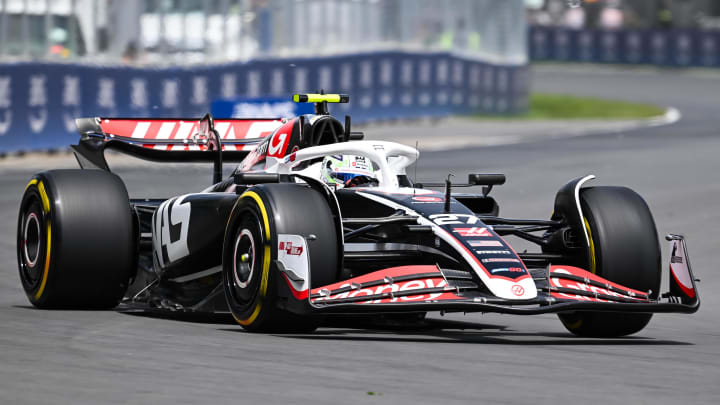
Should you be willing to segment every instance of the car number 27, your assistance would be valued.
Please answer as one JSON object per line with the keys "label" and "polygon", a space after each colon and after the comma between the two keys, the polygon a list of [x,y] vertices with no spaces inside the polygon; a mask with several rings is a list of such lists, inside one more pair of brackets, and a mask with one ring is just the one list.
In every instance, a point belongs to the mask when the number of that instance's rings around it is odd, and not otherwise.
{"label": "car number 27", "polygon": [[457,225],[474,224],[479,221],[477,217],[473,215],[467,214],[433,214],[428,217],[436,224],[441,226],[446,225]]}

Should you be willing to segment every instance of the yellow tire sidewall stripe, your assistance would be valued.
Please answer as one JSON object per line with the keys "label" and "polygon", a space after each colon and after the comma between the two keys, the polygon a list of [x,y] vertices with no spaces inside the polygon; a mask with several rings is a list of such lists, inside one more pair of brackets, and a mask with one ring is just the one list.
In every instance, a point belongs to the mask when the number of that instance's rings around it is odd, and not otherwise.
{"label": "yellow tire sidewall stripe", "polygon": [[256,305],[249,317],[245,319],[240,319],[233,314],[233,316],[238,323],[242,325],[250,325],[256,320],[260,313],[263,299],[266,297],[269,279],[269,272],[271,260],[271,238],[269,222],[267,211],[261,198],[256,192],[251,191],[247,191],[240,196],[240,199],[247,198],[252,198],[257,203],[262,215],[266,238],[266,243],[264,249],[263,267],[262,271],[260,289],[260,296],[257,301]]}
{"label": "yellow tire sidewall stripe", "polygon": [[583,220],[587,231],[589,241],[590,257],[590,269],[591,273],[596,274],[596,254],[595,247],[590,226],[588,220],[584,216]]}
{"label": "yellow tire sidewall stripe", "polygon": [[31,186],[37,184],[38,180],[34,178],[29,181],[30,182],[26,185],[25,190],[26,190]]}
{"label": "yellow tire sidewall stripe", "polygon": [[[49,219],[46,219],[47,223],[47,232],[46,255],[43,274],[40,285],[34,297],[35,300],[39,300],[42,296],[46,287],[49,273],[51,254],[51,223]],[[50,212],[50,202],[46,191],[43,182],[33,178],[27,185],[25,189],[26,190],[34,185],[37,187],[40,195],[44,213],[47,214]]]}

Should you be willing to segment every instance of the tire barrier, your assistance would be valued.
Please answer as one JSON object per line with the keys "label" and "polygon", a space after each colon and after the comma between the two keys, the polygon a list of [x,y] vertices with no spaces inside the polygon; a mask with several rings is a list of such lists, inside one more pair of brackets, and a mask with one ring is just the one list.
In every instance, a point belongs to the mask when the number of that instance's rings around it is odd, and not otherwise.
{"label": "tire barrier", "polygon": [[219,99],[288,97],[292,94],[322,89],[351,95],[350,103],[333,106],[335,115],[350,114],[357,123],[379,120],[396,120],[480,112],[506,114],[521,112],[527,110],[529,82],[527,65],[497,65],[445,53],[416,53],[387,51],[317,58],[258,60],[245,63],[162,68],[26,62],[0,64],[0,153],[63,148],[77,140],[74,118],[92,116],[163,117],[200,117],[210,109],[211,102]]}

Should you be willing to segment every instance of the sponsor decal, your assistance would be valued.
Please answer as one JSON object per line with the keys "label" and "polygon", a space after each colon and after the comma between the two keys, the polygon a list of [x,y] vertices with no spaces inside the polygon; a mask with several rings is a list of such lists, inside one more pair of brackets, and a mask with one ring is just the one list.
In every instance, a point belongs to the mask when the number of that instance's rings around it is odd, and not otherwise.
{"label": "sponsor decal", "polygon": [[469,228],[453,228],[453,232],[458,233],[460,236],[467,237],[473,236],[478,237],[491,237],[493,236],[486,227],[471,227]]}
{"label": "sponsor decal", "polygon": [[481,259],[481,262],[486,263],[507,262],[521,263],[520,262],[520,260],[515,258],[484,258],[486,259]]}
{"label": "sponsor decal", "polygon": [[[581,269],[566,267],[562,268],[552,266],[551,273],[550,282],[552,286],[581,291],[606,295],[614,297],[621,297],[639,300],[644,300],[637,296],[633,290],[629,289],[607,281]],[[599,281],[604,281],[613,287],[620,288],[628,293],[626,295],[604,288],[576,281],[552,277],[552,273],[560,273],[571,274],[586,277],[592,280]],[[552,295],[558,297],[584,301],[603,302],[609,302],[603,299],[589,296],[579,295],[568,293],[552,293]]]}
{"label": "sponsor decal", "polygon": [[298,255],[302,254],[303,250],[303,249],[302,245],[295,245],[290,241],[283,242],[281,241],[278,246],[279,250],[282,250],[286,252],[286,254],[291,255]]}
{"label": "sponsor decal", "polygon": [[524,295],[525,291],[523,287],[521,285],[517,284],[516,284],[511,287],[511,291],[517,296],[520,296]]}
{"label": "sponsor decal", "polygon": [[[104,119],[101,124],[103,131],[114,135],[151,140],[156,139],[195,140],[203,137],[198,133],[199,127],[197,121],[154,119],[140,121],[135,119]],[[221,139],[226,140],[261,138],[265,137],[280,125],[281,121],[261,121],[243,120],[229,121],[220,119],[215,121],[215,128]],[[207,145],[194,143],[171,145],[154,144],[147,142],[142,147],[175,151],[188,150],[204,150]],[[231,145],[223,144],[223,150],[255,150],[256,144],[238,145]],[[137,104],[135,111],[142,111],[142,100],[130,101]],[[142,94],[130,97],[140,98]]]}
{"label": "sponsor decal", "polygon": [[508,250],[476,250],[476,253],[481,254],[485,254],[489,255],[493,254],[504,255],[509,255],[512,253]]}
{"label": "sponsor decal", "polygon": [[282,265],[282,274],[296,299],[301,300],[306,300],[308,296],[309,278],[309,261],[306,241],[301,235],[287,234],[278,234],[277,241],[278,250],[277,259]]}
{"label": "sponsor decal", "polygon": [[252,169],[253,166],[259,163],[265,159],[266,152],[268,147],[269,139],[266,138],[263,142],[250,152],[242,164],[242,170],[245,171]]}
{"label": "sponsor decal", "polygon": [[674,283],[687,297],[694,298],[696,294],[693,283],[691,278],[683,243],[679,240],[672,240],[671,243],[672,247],[670,269],[672,277],[671,284],[671,292],[677,291],[673,286]]}
{"label": "sponsor decal", "polygon": [[526,273],[524,269],[520,267],[511,267],[507,268],[499,268],[491,270],[491,273],[494,274],[500,272],[522,273]]}
{"label": "sponsor decal", "polygon": [[[167,200],[161,204],[153,216],[153,242],[155,253],[161,267],[164,267],[166,263],[172,263],[189,255],[188,238],[188,234],[191,211],[191,206],[190,202],[183,202],[187,195]],[[175,230],[179,228],[179,232],[171,232],[171,227]]]}
{"label": "sponsor decal", "polygon": [[288,134],[286,133],[279,133],[272,137],[268,145],[268,156],[275,157],[281,157],[284,153],[287,146]]}
{"label": "sponsor decal", "polygon": [[471,246],[476,247],[503,247],[503,243],[501,241],[495,240],[470,240],[466,242]]}
{"label": "sponsor decal", "polygon": [[350,163],[352,167],[355,167],[359,169],[368,171],[372,171],[372,169],[366,158],[363,156],[355,156],[354,160]]}
{"label": "sponsor decal", "polygon": [[670,262],[673,263],[683,264],[683,260],[681,256],[678,256],[676,255],[678,244],[674,242],[671,254]]}
{"label": "sponsor decal", "polygon": [[[447,287],[447,282],[441,278],[425,278],[393,283],[394,284],[385,284],[374,287],[355,289],[327,297],[320,297],[312,300],[315,302],[322,301],[331,302],[334,300],[357,297],[368,296],[390,293],[404,292],[432,288]],[[390,303],[397,302],[427,301],[443,299],[459,298],[453,294],[444,292],[436,292],[436,293],[412,295],[405,295],[397,297],[387,298],[357,302],[359,304]],[[337,287],[342,288],[350,287],[353,284],[345,282]],[[320,291],[313,289],[313,293]]]}
{"label": "sponsor decal", "polygon": [[444,199],[439,197],[431,196],[414,196],[416,197],[412,197],[412,200],[417,203],[439,203],[444,201]]}

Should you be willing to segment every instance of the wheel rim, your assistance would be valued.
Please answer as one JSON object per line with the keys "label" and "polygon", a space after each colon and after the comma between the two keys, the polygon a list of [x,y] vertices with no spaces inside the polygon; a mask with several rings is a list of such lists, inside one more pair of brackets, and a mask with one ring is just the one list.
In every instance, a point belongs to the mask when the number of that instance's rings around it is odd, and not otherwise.
{"label": "wheel rim", "polygon": [[18,222],[17,241],[17,257],[20,277],[26,291],[32,292],[40,285],[43,274],[43,264],[45,261],[45,249],[46,247],[44,230],[45,218],[39,196],[34,193],[28,193],[21,205],[21,215]]}
{"label": "wheel rim", "polygon": [[255,271],[255,244],[252,232],[248,229],[243,229],[238,234],[235,241],[233,255],[233,279],[236,292],[243,301],[249,301],[252,294],[250,287]]}
{"label": "wheel rim", "polygon": [[41,239],[40,241],[41,235],[40,220],[35,212],[31,212],[26,218],[24,225],[23,240],[23,250],[25,263],[29,267],[34,268],[40,255]]}

